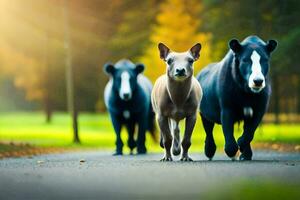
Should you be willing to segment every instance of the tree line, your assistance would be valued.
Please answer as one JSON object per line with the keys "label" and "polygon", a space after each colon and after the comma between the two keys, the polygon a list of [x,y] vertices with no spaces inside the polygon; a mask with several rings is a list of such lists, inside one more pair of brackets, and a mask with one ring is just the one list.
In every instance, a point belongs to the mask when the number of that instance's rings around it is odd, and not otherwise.
{"label": "tree line", "polygon": [[[300,87],[298,53],[300,42],[300,12],[300,2],[296,0],[242,0],[238,1],[222,0],[166,0],[162,1],[158,0],[137,1],[131,0],[73,0],[68,2],[69,18],[69,27],[74,90],[76,108],[80,111],[105,111],[102,98],[103,89],[108,78],[102,71],[103,64],[108,61],[115,62],[122,58],[128,58],[136,62],[143,62],[146,66],[145,74],[153,81],[166,70],[159,58],[157,48],[157,43],[162,41],[177,51],[182,51],[199,41],[203,45],[200,60],[195,67],[195,73],[207,64],[221,59],[228,49],[227,42],[234,37],[241,40],[250,35],[258,35],[265,40],[273,38],[278,40],[279,46],[272,59],[271,72],[273,92],[269,112],[276,113],[300,113]],[[43,109],[50,122],[53,111],[67,110],[66,83],[66,67],[65,58],[67,54],[65,46],[64,0],[2,0],[0,7],[0,110],[19,109]]]}

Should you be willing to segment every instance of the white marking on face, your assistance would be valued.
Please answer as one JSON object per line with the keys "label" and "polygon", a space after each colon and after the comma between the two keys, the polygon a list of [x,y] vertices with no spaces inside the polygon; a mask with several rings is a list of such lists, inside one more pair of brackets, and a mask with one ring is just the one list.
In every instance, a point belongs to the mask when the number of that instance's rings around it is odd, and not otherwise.
{"label": "white marking on face", "polygon": [[130,117],[130,112],[128,110],[124,110],[126,111],[123,111],[123,116],[125,119],[129,119]]}
{"label": "white marking on face", "polygon": [[124,100],[127,100],[131,99],[132,93],[130,85],[130,74],[126,71],[121,74],[121,84],[119,94],[120,98]]}
{"label": "white marking on face", "polygon": [[[252,53],[251,57],[252,63],[251,69],[252,71],[250,76],[249,79],[248,85],[251,90],[256,93],[260,92],[265,86],[265,78],[263,74],[262,75],[262,70],[260,62],[260,58],[261,56],[254,50]],[[254,80],[256,80],[259,79],[263,81],[261,86],[256,86]]]}
{"label": "white marking on face", "polygon": [[[188,77],[190,73],[190,72],[192,69],[193,68],[189,67],[188,58],[193,59],[193,57],[189,51],[185,52],[179,53],[176,52],[173,52],[169,53],[166,59],[166,61],[171,58],[174,60],[173,67],[172,77],[176,80],[181,81],[185,80],[187,76]],[[186,76],[180,77],[176,76],[176,70],[181,70],[184,69],[186,73]],[[167,66],[169,67],[168,63]]]}

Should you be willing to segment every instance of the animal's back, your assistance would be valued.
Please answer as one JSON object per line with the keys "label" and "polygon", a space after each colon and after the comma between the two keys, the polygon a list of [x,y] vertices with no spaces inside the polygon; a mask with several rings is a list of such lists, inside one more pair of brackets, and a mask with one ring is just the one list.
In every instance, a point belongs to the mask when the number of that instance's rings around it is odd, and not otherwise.
{"label": "animal's back", "polygon": [[111,78],[108,83],[106,85],[104,91],[104,102],[107,108],[109,107],[109,99],[112,91],[112,87],[113,81]]}
{"label": "animal's back", "polygon": [[144,103],[148,104],[149,108],[148,115],[148,126],[147,128],[150,132],[152,137],[156,142],[156,138],[155,121],[155,115],[153,111],[153,108],[151,104],[151,94],[153,86],[152,85],[151,81],[145,76],[141,74],[138,77],[138,83],[144,91],[146,95],[146,99]]}
{"label": "animal's back", "polygon": [[140,87],[144,90],[145,94],[147,94],[147,96],[150,100],[151,90],[152,92],[152,84],[150,80],[146,77],[144,75],[140,74],[139,76],[138,74],[138,83]]}
{"label": "animal's back", "polygon": [[220,123],[220,109],[218,97],[218,87],[217,89],[218,84],[219,72],[220,74],[221,67],[220,63],[212,63],[205,67],[196,77],[200,84],[203,92],[203,96],[200,105],[200,110],[201,114],[205,116],[208,119],[215,122]]}
{"label": "animal's back", "polygon": [[163,91],[164,92],[166,87],[167,77],[166,75],[163,75],[161,76],[156,80],[154,85],[153,88],[151,96],[151,100],[154,112],[157,113],[158,111],[158,103],[160,102],[158,102],[160,94],[161,95],[163,95]]}

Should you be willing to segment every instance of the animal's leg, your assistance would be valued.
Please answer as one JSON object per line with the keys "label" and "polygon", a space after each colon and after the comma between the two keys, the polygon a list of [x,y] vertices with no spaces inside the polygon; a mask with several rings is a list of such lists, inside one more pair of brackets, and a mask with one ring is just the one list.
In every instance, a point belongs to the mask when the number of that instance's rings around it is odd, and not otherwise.
{"label": "animal's leg", "polygon": [[164,148],[164,144],[163,137],[161,131],[160,132],[160,145],[163,149]]}
{"label": "animal's leg", "polygon": [[211,160],[215,154],[216,150],[216,145],[213,137],[213,133],[214,123],[205,118],[201,113],[200,116],[201,114],[202,123],[204,127],[206,135],[205,144],[205,155]]}
{"label": "animal's leg", "polygon": [[173,142],[172,151],[173,155],[177,155],[176,156],[180,154],[181,152],[180,139],[180,135],[179,122],[174,121],[176,120],[170,119],[169,120],[169,124],[170,130],[173,136]]}
{"label": "animal's leg", "polygon": [[117,116],[111,116],[113,127],[115,131],[116,135],[116,153],[115,151],[114,155],[122,155],[123,153],[122,151],[123,147],[123,143],[121,137],[121,123]]}
{"label": "animal's leg", "polygon": [[185,126],[185,131],[184,136],[182,142],[183,153],[182,154],[181,161],[192,161],[192,160],[188,155],[188,151],[191,145],[191,138],[192,134],[196,121],[196,112],[195,114],[190,116],[186,117]]}
{"label": "animal's leg", "polygon": [[128,133],[128,146],[130,149],[130,154],[133,154],[133,150],[136,146],[136,141],[134,140],[135,124],[134,122],[131,122],[126,125]]}
{"label": "animal's leg", "polygon": [[168,119],[167,117],[160,115],[158,117],[158,123],[160,128],[161,134],[161,135],[163,138],[163,143],[165,150],[165,154],[164,158],[161,159],[161,161],[172,161],[172,156],[170,151],[172,143],[172,136],[169,128]]}
{"label": "animal's leg", "polygon": [[225,139],[225,151],[228,156],[232,158],[235,156],[238,150],[238,146],[234,137],[234,121],[232,118],[233,115],[229,109],[223,109],[221,113],[221,119],[222,127]]}
{"label": "animal's leg", "polygon": [[145,145],[145,136],[147,128],[147,115],[144,115],[140,117],[138,121],[138,128],[137,145],[137,153],[140,154],[145,154],[147,151]]}
{"label": "animal's leg", "polygon": [[252,151],[251,146],[250,144],[253,139],[255,131],[257,128],[262,118],[262,116],[260,117],[254,116],[253,118],[247,119],[244,122],[244,131],[242,135],[238,140],[238,144],[240,149],[241,154],[239,159],[242,160],[251,160],[252,158]]}

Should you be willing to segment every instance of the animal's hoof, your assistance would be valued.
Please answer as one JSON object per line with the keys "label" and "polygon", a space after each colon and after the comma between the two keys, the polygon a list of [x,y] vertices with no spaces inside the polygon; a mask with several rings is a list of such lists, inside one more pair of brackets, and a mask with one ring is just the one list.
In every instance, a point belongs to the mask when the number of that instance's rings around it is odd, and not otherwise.
{"label": "animal's hoof", "polygon": [[143,155],[148,153],[145,151],[139,152],[138,150],[137,154],[139,155]]}
{"label": "animal's hoof", "polygon": [[215,143],[207,143],[209,142],[205,143],[205,153],[206,157],[207,157],[211,160],[214,156],[216,151],[216,147]]}
{"label": "animal's hoof", "polygon": [[178,148],[173,148],[172,151],[173,155],[176,156],[180,155],[181,151],[180,145]]}
{"label": "animal's hoof", "polygon": [[251,155],[247,155],[243,153],[242,153],[239,158],[240,161],[248,161],[252,160],[252,155],[250,156]]}
{"label": "animal's hoof", "polygon": [[243,161],[252,160],[252,156],[253,154],[250,144],[247,145],[241,146],[240,145],[240,150],[241,154],[239,158],[240,161]]}
{"label": "animal's hoof", "polygon": [[146,148],[138,148],[137,150],[137,154],[141,154],[139,155],[143,154],[146,154],[147,152]]}
{"label": "animal's hoof", "polygon": [[186,162],[192,162],[193,161],[190,157],[186,156],[187,157],[183,157],[179,160],[181,161]]}
{"label": "animal's hoof", "polygon": [[160,160],[162,162],[168,162],[173,161],[172,157],[165,157]]}
{"label": "animal's hoof", "polygon": [[124,154],[121,152],[116,152],[112,155],[115,156],[120,156]]}
{"label": "animal's hoof", "polygon": [[232,158],[233,156],[234,158],[238,150],[238,145],[235,143],[231,143],[233,144],[229,144],[225,145],[225,151],[228,157]]}

